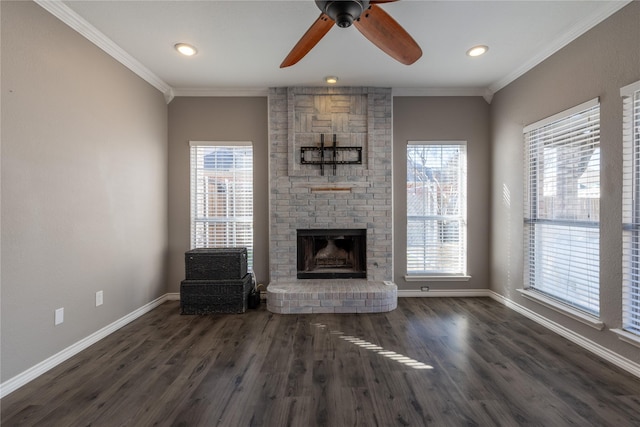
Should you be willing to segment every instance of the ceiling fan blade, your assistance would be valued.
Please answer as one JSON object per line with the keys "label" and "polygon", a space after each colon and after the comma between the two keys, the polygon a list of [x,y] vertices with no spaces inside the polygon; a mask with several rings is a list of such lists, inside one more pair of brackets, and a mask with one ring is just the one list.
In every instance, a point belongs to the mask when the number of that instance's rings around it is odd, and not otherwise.
{"label": "ceiling fan blade", "polygon": [[359,19],[353,23],[359,31],[376,46],[398,61],[406,65],[412,64],[422,56],[422,50],[412,37],[388,14],[382,9],[374,4],[371,4],[369,8],[363,12]]}
{"label": "ceiling fan blade", "polygon": [[322,13],[301,38],[281,64],[279,68],[283,68],[291,66],[295,64],[299,61],[324,37],[334,24],[334,21],[327,15]]}

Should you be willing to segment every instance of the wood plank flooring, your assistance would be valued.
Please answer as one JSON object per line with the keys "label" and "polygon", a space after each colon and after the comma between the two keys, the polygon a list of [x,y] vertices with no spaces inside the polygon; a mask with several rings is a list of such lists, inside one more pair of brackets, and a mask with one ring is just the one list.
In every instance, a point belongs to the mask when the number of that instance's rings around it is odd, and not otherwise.
{"label": "wood plank flooring", "polygon": [[397,309],[389,313],[279,315],[268,312],[265,306],[237,315],[181,316],[178,303],[169,301],[1,400],[1,426],[337,426],[604,426],[640,426],[640,380],[488,298],[400,298]]}

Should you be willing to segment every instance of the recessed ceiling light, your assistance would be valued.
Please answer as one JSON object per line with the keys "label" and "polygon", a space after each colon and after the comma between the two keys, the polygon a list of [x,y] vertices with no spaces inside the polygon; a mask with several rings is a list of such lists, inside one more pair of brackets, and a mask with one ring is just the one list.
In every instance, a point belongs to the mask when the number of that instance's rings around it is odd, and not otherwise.
{"label": "recessed ceiling light", "polygon": [[192,56],[196,54],[197,52],[196,48],[188,44],[184,43],[178,43],[174,46],[177,51],[186,56]]}
{"label": "recessed ceiling light", "polygon": [[476,57],[482,55],[488,51],[488,46],[483,45],[479,45],[473,47],[466,52],[467,55],[472,57]]}
{"label": "recessed ceiling light", "polygon": [[329,84],[336,84],[338,81],[338,77],[332,76],[329,76],[325,77],[325,82]]}

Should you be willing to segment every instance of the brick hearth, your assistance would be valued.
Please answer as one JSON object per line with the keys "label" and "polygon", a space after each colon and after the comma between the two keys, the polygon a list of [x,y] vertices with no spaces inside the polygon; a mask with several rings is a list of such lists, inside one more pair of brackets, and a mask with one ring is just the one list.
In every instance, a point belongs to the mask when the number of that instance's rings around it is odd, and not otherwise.
{"label": "brick hearth", "polygon": [[267,287],[267,307],[270,312],[282,314],[318,313],[376,313],[392,311],[397,307],[397,286],[390,282],[380,282],[361,279],[317,279],[298,280],[293,280],[273,282]]}

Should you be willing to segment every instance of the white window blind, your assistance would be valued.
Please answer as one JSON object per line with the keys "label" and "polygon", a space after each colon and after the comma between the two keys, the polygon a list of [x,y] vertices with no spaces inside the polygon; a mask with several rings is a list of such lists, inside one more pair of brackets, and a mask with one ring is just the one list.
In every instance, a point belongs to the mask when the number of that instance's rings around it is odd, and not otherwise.
{"label": "white window blind", "polygon": [[191,141],[190,146],[191,174],[191,248],[240,247],[246,247],[248,252],[248,267],[252,268],[253,252],[253,150],[250,142],[232,143],[198,142]]}
{"label": "white window blind", "polygon": [[640,336],[640,81],[621,89],[621,95],[623,99],[623,253],[623,329]]}
{"label": "white window blind", "polygon": [[525,257],[524,276],[525,288],[537,291],[579,310],[599,316],[599,209],[600,187],[600,152],[599,105],[598,98],[588,102],[528,126],[524,130],[525,149],[524,162],[525,178],[524,237]]}
{"label": "white window blind", "polygon": [[467,173],[466,142],[409,142],[407,149],[407,276],[436,275],[466,275],[467,235],[466,207],[467,199]]}

